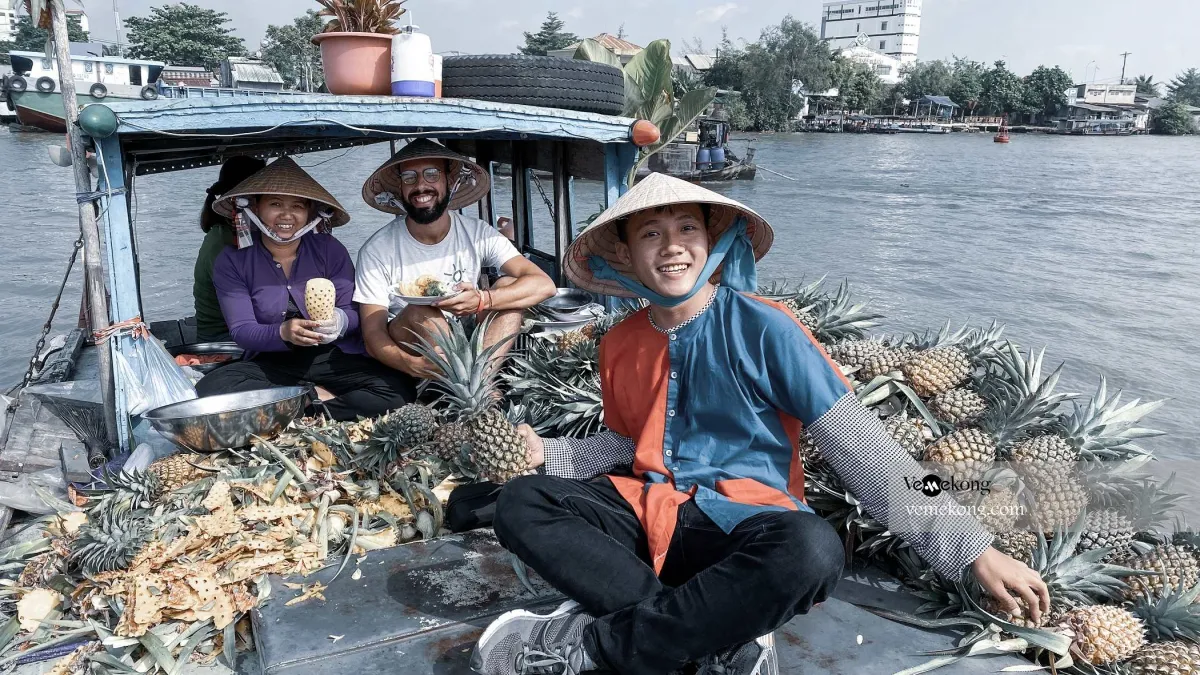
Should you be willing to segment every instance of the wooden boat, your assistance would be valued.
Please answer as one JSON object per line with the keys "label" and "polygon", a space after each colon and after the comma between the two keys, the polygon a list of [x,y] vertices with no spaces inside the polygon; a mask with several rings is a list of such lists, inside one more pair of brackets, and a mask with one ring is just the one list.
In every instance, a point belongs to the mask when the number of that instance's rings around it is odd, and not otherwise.
{"label": "wooden boat", "polygon": [[[21,125],[59,133],[66,132],[62,90],[58,77],[57,62],[42,53],[13,51],[10,55],[14,74],[3,79],[3,95]],[[165,65],[161,62],[118,58],[119,57],[73,56],[71,65],[80,106],[107,101],[138,101],[158,98],[159,92],[155,84]]]}
{"label": "wooden boat", "polygon": [[[736,180],[753,180],[758,170],[754,162],[755,148],[749,145],[744,157],[739,157],[728,145],[730,129],[728,122],[722,119],[702,117],[696,121],[696,129],[685,133],[682,140],[674,141],[654,154],[640,170],[636,178],[640,181],[654,171],[692,182],[720,182]],[[719,160],[710,159],[712,153],[717,153]]]}
{"label": "wooden boat", "polygon": [[[268,157],[384,143],[417,130],[442,138],[448,145],[484,164],[512,165],[512,203],[517,249],[565,286],[561,263],[578,220],[572,215],[573,178],[601,181],[605,206],[613,203],[628,187],[623,180],[638,158],[630,118],[469,100],[303,95],[244,99],[221,98],[92,103],[88,119],[111,119],[117,130],[107,137],[86,138],[99,161],[100,238],[107,255],[103,280],[109,307],[87,308],[89,313],[106,312],[113,323],[143,318],[168,347],[195,341],[194,325],[171,316],[156,316],[142,304],[140,274],[151,267],[139,265],[133,211],[134,176],[193,170],[207,171],[234,154]],[[256,651],[240,661],[239,672],[298,675],[335,672],[466,673],[471,646],[487,623],[508,609],[549,607],[561,598],[533,573],[526,588],[490,530],[478,530],[372,551],[360,574],[335,576],[336,564],[304,580],[328,583],[327,601],[290,607],[278,598],[251,613]],[[833,596],[807,615],[793,619],[776,633],[782,671],[827,674],[909,668],[928,661],[928,653],[954,647],[946,633],[927,632],[883,618],[863,608],[911,611],[922,601],[898,588],[897,582],[868,568],[847,575]],[[11,423],[0,435],[0,467],[15,479],[26,473],[64,466],[81,454],[81,441],[33,397],[20,396]],[[118,336],[97,345],[76,329],[62,347],[48,356],[33,381],[97,382],[100,350],[128,351],[132,337]],[[123,394],[128,377],[118,370],[112,374],[116,396],[104,409],[104,417],[116,424],[116,436],[103,451],[114,457],[136,448],[146,430],[128,410]],[[533,205],[536,201],[529,168],[551,173],[553,236],[546,243],[534,238]],[[955,673],[982,673],[1027,662],[1012,654],[981,662],[962,661],[953,668]],[[479,216],[495,223],[494,193],[479,202]],[[59,197],[74,206],[75,187]],[[297,579],[272,578],[274,588]],[[12,511],[0,506],[0,520],[6,522]]]}

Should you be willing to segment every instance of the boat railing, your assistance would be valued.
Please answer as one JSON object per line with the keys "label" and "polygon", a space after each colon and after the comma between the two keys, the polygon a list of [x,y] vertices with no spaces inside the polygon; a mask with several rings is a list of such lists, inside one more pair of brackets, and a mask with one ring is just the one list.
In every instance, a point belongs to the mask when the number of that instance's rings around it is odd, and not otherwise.
{"label": "boat railing", "polygon": [[311,95],[305,92],[278,90],[265,90],[219,87],[166,86],[161,96],[168,98],[210,98],[233,97],[253,97]]}

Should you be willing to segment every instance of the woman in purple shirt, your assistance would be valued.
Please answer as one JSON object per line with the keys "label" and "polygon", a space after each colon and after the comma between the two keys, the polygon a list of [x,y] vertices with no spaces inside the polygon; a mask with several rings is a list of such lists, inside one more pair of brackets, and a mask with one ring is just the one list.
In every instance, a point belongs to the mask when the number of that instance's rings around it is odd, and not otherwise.
{"label": "woman in purple shirt", "polygon": [[[212,205],[215,212],[234,220],[238,244],[224,248],[213,266],[213,284],[232,339],[246,351],[244,360],[216,369],[197,383],[198,394],[204,396],[307,383],[320,386],[335,396],[322,404],[334,420],[348,420],[376,416],[416,399],[414,378],[385,367],[366,356],[359,331],[359,315],[353,301],[355,272],[347,249],[327,231],[350,221],[347,213],[336,200],[290,158],[281,158],[241,183]],[[336,290],[334,318],[326,321],[311,321],[305,303],[306,282],[315,278],[330,279]]]}

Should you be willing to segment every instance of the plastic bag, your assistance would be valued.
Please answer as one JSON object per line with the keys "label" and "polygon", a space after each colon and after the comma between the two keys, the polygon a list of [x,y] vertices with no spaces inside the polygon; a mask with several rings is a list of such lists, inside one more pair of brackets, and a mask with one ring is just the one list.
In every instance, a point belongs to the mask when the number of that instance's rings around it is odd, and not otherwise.
{"label": "plastic bag", "polygon": [[122,344],[120,350],[114,352],[114,368],[118,370],[125,385],[127,411],[133,416],[143,412],[174,403],[197,398],[197,393],[191,381],[158,340],[147,334],[135,333],[132,339]]}

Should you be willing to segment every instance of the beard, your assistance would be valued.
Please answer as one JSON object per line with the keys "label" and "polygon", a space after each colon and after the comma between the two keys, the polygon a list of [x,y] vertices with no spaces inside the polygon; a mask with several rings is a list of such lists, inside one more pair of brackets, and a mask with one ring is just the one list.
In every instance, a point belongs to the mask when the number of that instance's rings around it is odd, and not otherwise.
{"label": "beard", "polygon": [[432,223],[439,219],[447,210],[450,199],[450,194],[446,195],[431,206],[424,208],[420,208],[413,205],[410,198],[420,194],[425,194],[425,192],[411,193],[409,198],[401,197],[400,201],[404,207],[408,218],[412,219],[415,223],[423,225]]}

